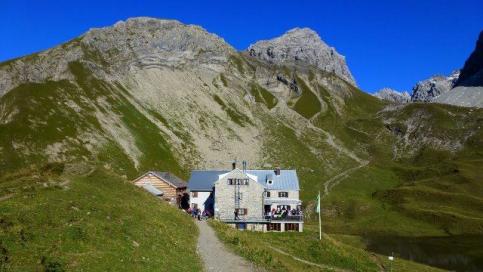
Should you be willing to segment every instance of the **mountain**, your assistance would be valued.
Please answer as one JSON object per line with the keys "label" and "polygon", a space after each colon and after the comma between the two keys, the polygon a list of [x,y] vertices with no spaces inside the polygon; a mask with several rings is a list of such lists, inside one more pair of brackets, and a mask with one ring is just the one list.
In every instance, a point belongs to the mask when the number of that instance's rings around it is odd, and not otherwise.
{"label": "mountain", "polygon": [[[356,111],[364,105],[346,108],[345,104],[362,97],[369,97],[336,75],[314,67],[305,71],[295,72],[286,66],[275,66],[260,58],[238,53],[220,38],[196,26],[185,25],[176,21],[137,18],[117,23],[112,27],[93,29],[76,39],[47,51],[4,63],[0,67],[2,102],[2,144],[0,166],[4,169],[13,169],[25,166],[34,161],[78,161],[85,162],[100,159],[130,177],[149,168],[172,168],[175,173],[186,175],[188,169],[195,167],[219,167],[241,154],[255,166],[274,162],[266,153],[273,152],[272,137],[268,137],[267,132],[278,128],[315,133],[308,119],[316,121],[334,115],[345,115],[345,111]],[[326,146],[325,156],[333,156],[343,150],[341,160],[352,160],[356,157],[344,147],[329,133],[324,131],[321,145]],[[328,175],[337,170],[333,167],[323,174]],[[112,153],[119,154],[114,162]]]}
{"label": "mountain", "polygon": [[408,103],[411,101],[411,97],[408,92],[399,92],[390,88],[384,88],[374,93],[373,95],[378,98],[392,103],[400,104],[404,103]]}
{"label": "mountain", "polygon": [[435,102],[468,107],[476,107],[483,108],[483,33],[481,31],[474,50],[466,61],[459,77],[455,84],[455,88],[446,94],[442,95],[435,100]]}
{"label": "mountain", "polygon": [[356,86],[354,79],[346,64],[344,56],[340,55],[333,47],[329,47],[320,37],[316,32],[308,28],[294,28],[281,36],[270,40],[259,41],[249,46],[247,50],[251,56],[254,56],[270,63],[281,65],[300,65],[304,66],[311,65],[328,72],[332,72]]}
{"label": "mountain", "polygon": [[[75,39],[43,52],[0,63],[0,195],[2,212],[1,225],[1,245],[16,262],[18,269],[20,260],[35,266],[53,251],[48,239],[36,240],[39,231],[22,243],[19,232],[37,227],[50,235],[60,233],[69,239],[80,239],[86,248],[69,247],[71,254],[61,260],[68,267],[75,266],[81,253],[101,248],[101,244],[84,231],[97,222],[76,215],[76,198],[84,197],[81,205],[103,220],[112,213],[123,218],[117,230],[124,243],[140,233],[130,233],[129,225],[139,230],[145,221],[167,231],[167,226],[141,218],[144,205],[128,205],[119,211],[104,202],[126,198],[127,203],[144,200],[140,192],[102,181],[108,178],[121,183],[147,170],[169,171],[186,179],[192,168],[227,168],[233,159],[247,160],[251,168],[272,168],[277,166],[296,169],[301,182],[301,194],[309,226],[313,220],[312,209],[318,190],[323,192],[323,228],[327,233],[360,238],[356,245],[366,248],[361,241],[372,241],[376,233],[381,240],[397,237],[442,237],[456,239],[452,243],[465,258],[466,268],[476,263],[472,250],[465,247],[464,237],[481,235],[483,194],[481,179],[483,110],[455,107],[450,105],[410,103],[399,105],[380,100],[358,89],[342,57],[322,42],[316,33],[307,29],[295,29],[276,39],[256,43],[243,52],[238,52],[221,38],[199,27],[174,21],[149,18],[132,18],[109,27],[93,29]],[[109,237],[109,227],[103,227],[99,238],[114,245],[120,242]],[[24,219],[32,210],[42,212],[39,216],[41,223]],[[129,247],[123,253],[139,260],[141,252],[134,254]],[[129,221],[129,208],[139,215],[136,221]],[[178,240],[170,240],[170,244],[179,252]],[[180,219],[173,219],[172,226],[186,224]],[[52,204],[62,199],[61,212]],[[56,247],[58,256],[63,251],[61,240]],[[72,189],[71,199],[60,196]],[[95,191],[95,197],[87,198],[89,189]],[[95,266],[95,262],[90,259],[82,264]],[[170,269],[184,269],[172,262]],[[58,213],[62,224],[53,222]],[[102,212],[97,213],[96,206],[103,204]],[[167,207],[156,206],[151,213]],[[53,167],[59,173],[49,175]],[[195,245],[187,245],[192,254]],[[175,237],[182,237],[185,227]],[[26,251],[40,249],[33,255]]]}
{"label": "mountain", "polygon": [[419,82],[412,88],[411,102],[431,102],[437,97],[451,90],[454,86],[459,76],[459,71],[454,71],[451,75],[447,76],[434,76],[428,79]]}
{"label": "mountain", "polygon": [[483,30],[479,35],[474,51],[472,53],[466,61],[461,71],[461,73],[455,86],[472,86],[474,87],[479,86],[479,87],[483,86]]}

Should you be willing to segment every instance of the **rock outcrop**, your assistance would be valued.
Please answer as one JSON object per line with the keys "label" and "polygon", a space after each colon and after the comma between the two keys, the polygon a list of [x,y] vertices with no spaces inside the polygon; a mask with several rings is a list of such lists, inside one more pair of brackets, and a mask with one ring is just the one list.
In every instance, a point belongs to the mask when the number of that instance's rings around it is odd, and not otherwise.
{"label": "rock outcrop", "polygon": [[247,50],[250,55],[258,58],[269,63],[280,65],[291,65],[314,66],[325,71],[332,72],[349,82],[356,87],[356,83],[346,64],[345,57],[339,54],[333,47],[329,47],[320,37],[316,32],[308,28],[296,28],[287,32],[282,36],[269,40],[263,40],[249,46]]}
{"label": "rock outcrop", "polygon": [[411,101],[411,97],[408,92],[404,91],[405,92],[399,92],[393,89],[389,88],[384,88],[380,90],[373,94],[373,96],[377,97],[382,100],[387,101],[392,103],[401,104],[407,103]]}
{"label": "rock outcrop", "polygon": [[465,63],[458,80],[456,83],[456,86],[465,86],[469,87],[473,86],[483,86],[483,31],[481,31],[474,50],[470,56]]}
{"label": "rock outcrop", "polygon": [[454,105],[468,107],[474,107],[483,108],[483,30],[480,34],[474,50],[465,63],[457,80],[455,86],[452,90],[441,95],[434,100],[434,102]]}
{"label": "rock outcrop", "polygon": [[483,108],[483,87],[475,87],[457,86],[450,91],[437,97],[433,102],[438,103],[447,104],[465,107],[474,107]]}
{"label": "rock outcrop", "polygon": [[434,76],[428,79],[418,82],[413,88],[413,92],[411,96],[411,102],[431,102],[438,96],[447,92],[451,90],[455,84],[457,80],[459,75],[459,71],[454,71],[451,75],[447,76]]}

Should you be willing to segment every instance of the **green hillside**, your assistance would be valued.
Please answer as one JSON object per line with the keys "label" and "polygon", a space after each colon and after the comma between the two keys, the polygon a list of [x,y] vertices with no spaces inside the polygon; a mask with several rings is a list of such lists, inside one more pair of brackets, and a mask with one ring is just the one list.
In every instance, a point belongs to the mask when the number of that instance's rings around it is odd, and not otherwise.
{"label": "green hillside", "polygon": [[[28,169],[0,177],[0,185],[2,196],[0,203],[0,271],[158,271],[162,269],[168,271],[200,271],[201,265],[195,248],[197,233],[197,228],[188,216],[175,208],[154,198],[143,190],[133,186],[115,173],[86,165],[83,169],[64,169],[63,164],[52,164],[40,169]],[[63,172],[77,171],[77,174]]]}

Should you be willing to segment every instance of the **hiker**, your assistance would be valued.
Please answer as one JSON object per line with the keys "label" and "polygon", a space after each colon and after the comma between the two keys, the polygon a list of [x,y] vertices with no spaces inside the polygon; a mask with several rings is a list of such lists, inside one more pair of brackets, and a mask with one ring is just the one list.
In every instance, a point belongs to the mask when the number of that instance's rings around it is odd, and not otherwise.
{"label": "hiker", "polygon": [[238,214],[238,210],[235,209],[234,214],[235,220],[238,220],[239,219]]}
{"label": "hiker", "polygon": [[198,221],[201,221],[201,211],[199,208],[197,211],[197,217]]}

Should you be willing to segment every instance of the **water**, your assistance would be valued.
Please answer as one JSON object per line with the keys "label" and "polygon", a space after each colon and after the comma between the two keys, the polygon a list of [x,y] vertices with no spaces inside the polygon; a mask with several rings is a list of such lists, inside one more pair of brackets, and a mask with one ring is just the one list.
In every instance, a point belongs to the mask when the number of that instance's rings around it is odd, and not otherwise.
{"label": "water", "polygon": [[466,235],[464,236],[434,237],[412,237],[390,236],[368,236],[364,237],[368,250],[385,255],[390,255],[393,251],[395,256],[401,258],[453,271],[483,271],[483,235]]}

